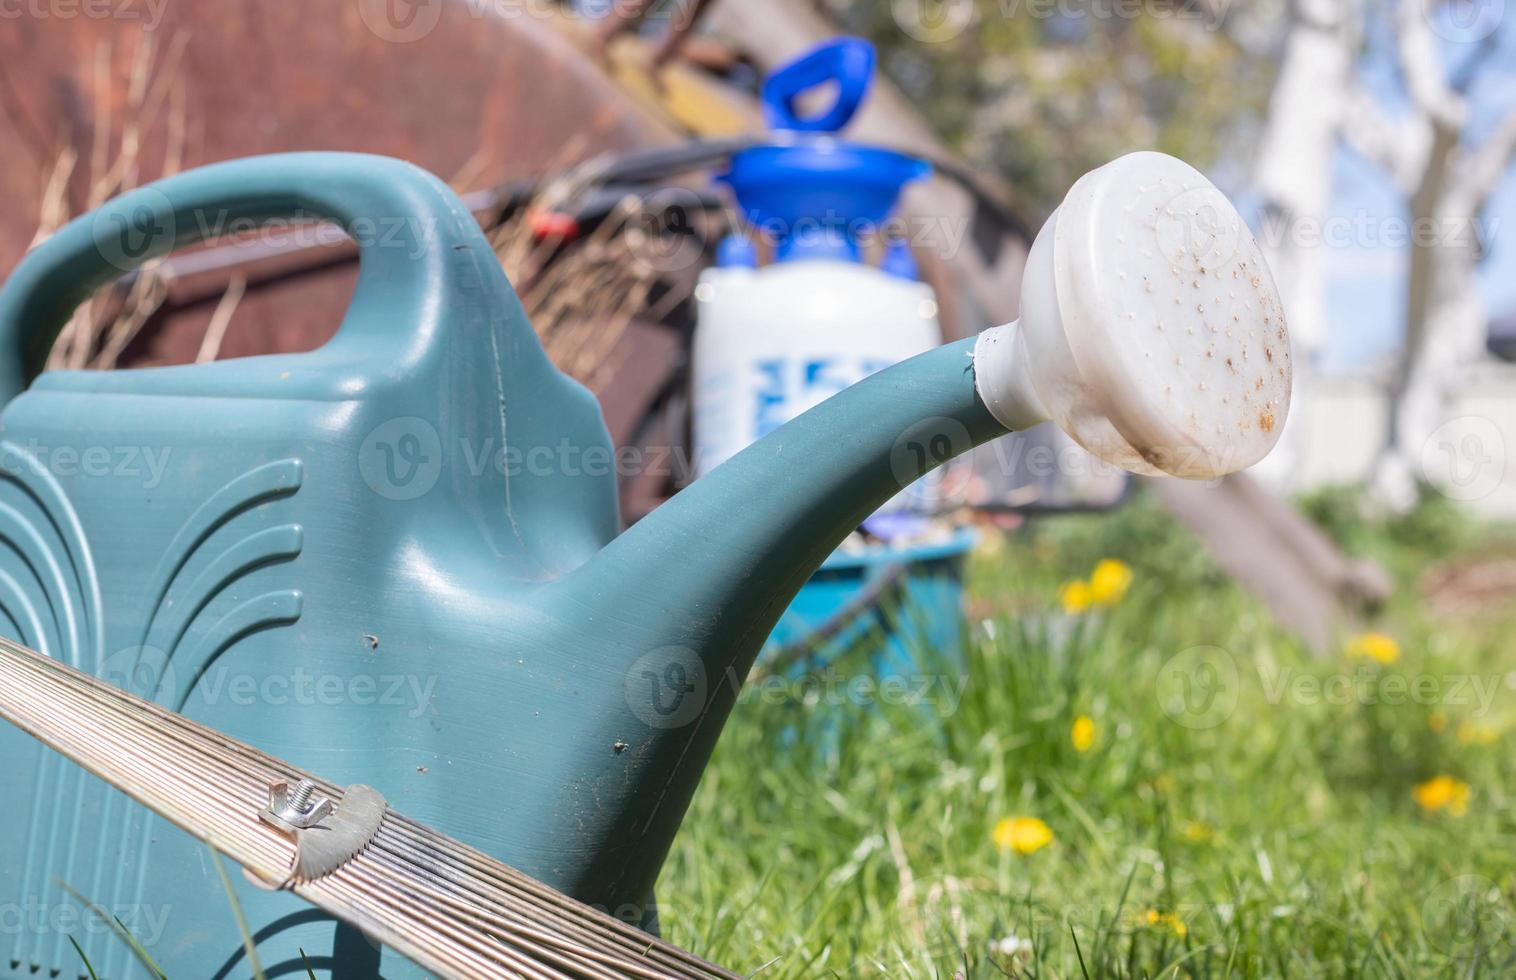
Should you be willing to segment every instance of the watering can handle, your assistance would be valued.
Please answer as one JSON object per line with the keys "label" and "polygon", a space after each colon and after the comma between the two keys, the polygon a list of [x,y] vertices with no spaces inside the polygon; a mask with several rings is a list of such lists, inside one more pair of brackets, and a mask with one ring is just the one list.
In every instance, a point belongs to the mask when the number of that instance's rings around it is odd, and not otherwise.
{"label": "watering can handle", "polygon": [[338,223],[359,244],[360,277],[344,323],[362,324],[368,344],[380,344],[399,356],[417,351],[419,325],[435,320],[439,297],[445,297],[451,285],[448,257],[454,247],[489,249],[474,219],[445,185],[419,167],[386,157],[348,153],[293,153],[239,159],[181,173],[128,192],[71,222],[26,255],[0,290],[0,405],[19,394],[41,370],[52,343],[77,306],[97,288],[177,248],[223,233],[248,230],[279,218],[320,218]]}
{"label": "watering can handle", "polygon": [[[762,91],[765,119],[771,129],[778,130],[817,132],[837,132],[848,124],[866,96],[871,85],[875,66],[875,50],[869,42],[857,38],[843,37],[820,45],[772,73],[764,83]],[[829,83],[837,85],[836,99],[826,111],[812,116],[800,116],[796,105],[798,98],[806,92]]]}

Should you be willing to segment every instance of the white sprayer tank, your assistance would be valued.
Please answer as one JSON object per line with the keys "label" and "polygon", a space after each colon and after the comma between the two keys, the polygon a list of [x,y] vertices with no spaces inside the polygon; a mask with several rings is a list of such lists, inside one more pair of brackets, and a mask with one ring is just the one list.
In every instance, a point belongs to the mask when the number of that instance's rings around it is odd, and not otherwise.
{"label": "white sprayer tank", "polygon": [[874,372],[942,344],[934,295],[929,286],[856,262],[819,258],[777,263],[760,269],[742,267],[712,268],[703,274],[697,287],[698,321],[693,343],[693,433],[695,472],[700,476],[795,416]]}

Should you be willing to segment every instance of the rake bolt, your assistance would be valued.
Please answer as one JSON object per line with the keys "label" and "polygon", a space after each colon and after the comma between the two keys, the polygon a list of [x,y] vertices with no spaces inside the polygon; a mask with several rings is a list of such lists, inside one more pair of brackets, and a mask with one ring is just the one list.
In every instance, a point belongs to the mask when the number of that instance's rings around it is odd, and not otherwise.
{"label": "rake bolt", "polygon": [[300,779],[292,790],[286,782],[277,782],[270,786],[268,806],[259,813],[259,819],[287,833],[314,826],[333,811],[331,799],[314,797],[315,785],[310,779]]}
{"label": "rake bolt", "polygon": [[307,779],[301,779],[288,799],[288,807],[297,813],[303,814],[309,811],[311,807],[311,800],[315,787],[313,782]]}

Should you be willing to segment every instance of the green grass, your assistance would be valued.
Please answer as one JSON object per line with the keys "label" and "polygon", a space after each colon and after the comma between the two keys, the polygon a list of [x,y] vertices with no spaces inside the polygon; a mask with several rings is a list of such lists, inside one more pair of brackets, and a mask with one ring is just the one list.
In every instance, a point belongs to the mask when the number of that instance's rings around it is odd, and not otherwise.
{"label": "green grass", "polygon": [[[1402,585],[1377,628],[1399,639],[1402,654],[1392,665],[1337,655],[1315,660],[1212,567],[1196,542],[1146,500],[1112,515],[1049,520],[1007,536],[999,552],[977,554],[970,569],[976,617],[964,651],[921,651],[923,673],[965,685],[957,706],[746,699],[733,716],[661,879],[658,900],[666,936],[726,966],[767,976],[1001,977],[1506,976],[1516,974],[1516,755],[1516,609],[1438,619],[1425,610],[1414,588],[1421,569],[1455,550],[1490,546],[1490,534],[1469,530],[1434,505],[1391,525],[1365,521],[1335,497],[1309,504],[1349,548],[1382,560]],[[1109,556],[1134,567],[1131,590],[1116,607],[1072,617],[1058,608],[1058,586]],[[991,838],[997,821],[1022,814],[1049,824],[1055,841],[1027,856],[1000,850]],[[1426,812],[1412,796],[1416,785],[1443,774],[1470,786],[1466,813]],[[1078,715],[1092,716],[1098,734],[1089,752],[1076,751],[1069,734]],[[1017,952],[993,952],[990,943],[1014,937]],[[840,664],[845,673],[868,674],[857,660]]]}

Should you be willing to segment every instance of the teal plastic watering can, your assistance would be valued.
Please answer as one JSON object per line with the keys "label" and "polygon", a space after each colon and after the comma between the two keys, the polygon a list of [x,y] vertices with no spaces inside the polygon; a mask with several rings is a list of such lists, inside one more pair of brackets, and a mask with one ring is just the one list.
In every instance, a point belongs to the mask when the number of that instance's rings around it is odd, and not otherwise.
{"label": "teal plastic watering can", "polygon": [[[1012,428],[1051,417],[1096,453],[1143,471],[1204,477],[1249,465],[1271,446],[1289,403],[1288,346],[1272,285],[1247,228],[1205,178],[1172,158],[1137,153],[1085,177],[1036,242],[1027,270],[1022,321],[928,353],[873,376],[784,425],[618,536],[613,452],[594,399],[550,365],[477,223],[443,183],[404,162],[358,155],[297,153],[211,165],[129,193],[69,225],[27,255],[0,292],[0,632],[339,783],[373,785],[396,807],[583,900],[651,924],[653,882],[754,656],[797,589],[865,515],[934,466]],[[17,731],[0,735],[15,805],[0,816],[0,905],[21,910],[20,927],[0,935],[0,976],[77,974],[72,934],[107,978],[137,970],[125,945],[66,909],[72,889],[121,919],[172,978],[245,975],[241,938],[205,848]],[[54,336],[89,292],[148,260],[211,234],[295,218],[337,221],[360,245],[360,273],[351,306],[335,338],[315,352],[113,373],[39,372]],[[321,976],[414,976],[414,968],[288,895],[238,887],[267,975],[304,972],[301,948]]]}

